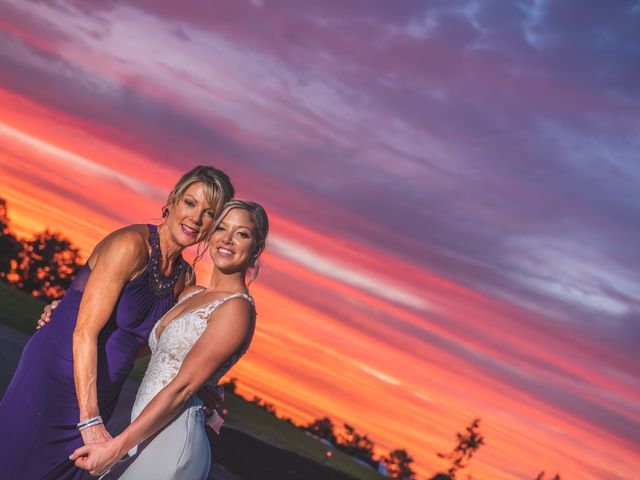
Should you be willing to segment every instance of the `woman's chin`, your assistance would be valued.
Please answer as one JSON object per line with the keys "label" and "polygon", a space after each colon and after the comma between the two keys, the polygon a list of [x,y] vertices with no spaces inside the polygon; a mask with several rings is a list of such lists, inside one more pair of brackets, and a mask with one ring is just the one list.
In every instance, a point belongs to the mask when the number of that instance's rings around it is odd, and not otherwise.
{"label": "woman's chin", "polygon": [[228,275],[243,272],[241,271],[245,270],[244,266],[239,264],[222,260],[213,257],[213,262],[216,269],[223,273]]}
{"label": "woman's chin", "polygon": [[194,245],[198,243],[200,240],[199,234],[194,236],[183,233],[185,232],[180,231],[178,235],[175,236],[177,242],[181,247],[186,248]]}

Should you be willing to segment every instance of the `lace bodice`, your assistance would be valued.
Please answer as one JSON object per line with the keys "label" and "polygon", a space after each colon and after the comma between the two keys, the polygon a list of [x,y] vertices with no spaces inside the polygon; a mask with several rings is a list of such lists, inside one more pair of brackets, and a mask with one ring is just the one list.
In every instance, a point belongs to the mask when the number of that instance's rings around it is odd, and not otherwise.
{"label": "lace bodice", "polygon": [[[183,313],[171,320],[157,336],[158,327],[169,312],[157,321],[152,330],[149,339],[149,346],[152,352],[149,364],[137,393],[132,412],[132,420],[136,418],[152,398],[177,375],[183,361],[195,343],[207,327],[207,321],[212,312],[221,304],[233,298],[244,297],[251,303],[252,316],[255,320],[255,310],[253,300],[248,294],[236,293]],[[253,328],[244,343],[213,375],[208,383],[216,384],[219,380],[239,359],[246,351],[251,341],[253,332]],[[203,291],[196,290],[180,299],[178,304]]]}

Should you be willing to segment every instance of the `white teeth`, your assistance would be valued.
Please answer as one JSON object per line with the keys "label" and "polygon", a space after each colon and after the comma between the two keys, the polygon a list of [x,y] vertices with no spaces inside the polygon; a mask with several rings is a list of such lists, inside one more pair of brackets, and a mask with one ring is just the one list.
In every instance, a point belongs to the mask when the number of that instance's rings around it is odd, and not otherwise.
{"label": "white teeth", "polygon": [[197,230],[186,225],[182,225],[183,228],[186,232],[194,234],[197,233]]}
{"label": "white teeth", "polygon": [[220,253],[225,254],[232,254],[234,253],[230,250],[226,249],[222,247],[219,247],[218,250]]}

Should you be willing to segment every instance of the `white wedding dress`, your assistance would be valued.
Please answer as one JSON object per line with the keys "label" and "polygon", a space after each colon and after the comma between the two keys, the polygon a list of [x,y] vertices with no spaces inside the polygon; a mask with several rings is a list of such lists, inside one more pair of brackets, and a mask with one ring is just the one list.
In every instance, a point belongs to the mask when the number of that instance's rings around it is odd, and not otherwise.
{"label": "white wedding dress", "polygon": [[[131,458],[114,467],[104,478],[109,479],[158,479],[175,480],[182,479],[195,480],[207,478],[211,461],[209,445],[204,428],[204,415],[202,409],[202,402],[197,396],[193,396],[171,422],[159,432],[130,452]],[[250,344],[255,326],[255,310],[253,300],[248,294],[236,293],[177,316],[166,325],[158,339],[156,331],[164,317],[159,320],[152,329],[149,340],[149,344],[152,354],[133,406],[131,420],[133,421],[164,386],[171,382],[178,372],[184,359],[207,326],[207,321],[212,312],[221,304],[233,298],[242,297],[252,304],[252,326],[246,340],[238,349],[214,374],[208,383],[216,384],[219,380],[239,359],[246,351]],[[185,296],[179,303],[203,290],[198,290]]]}

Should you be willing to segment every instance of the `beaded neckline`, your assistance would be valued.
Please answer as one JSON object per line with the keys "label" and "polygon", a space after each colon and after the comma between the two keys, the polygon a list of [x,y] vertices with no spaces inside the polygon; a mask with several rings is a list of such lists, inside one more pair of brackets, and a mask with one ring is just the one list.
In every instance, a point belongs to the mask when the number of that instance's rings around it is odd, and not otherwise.
{"label": "beaded neckline", "polygon": [[149,266],[150,275],[149,276],[149,285],[152,292],[157,298],[163,298],[173,293],[175,284],[177,279],[184,269],[184,263],[180,254],[174,263],[173,272],[167,277],[162,273],[161,268],[162,264],[159,237],[156,225],[149,225],[149,239],[151,246],[151,256]]}

